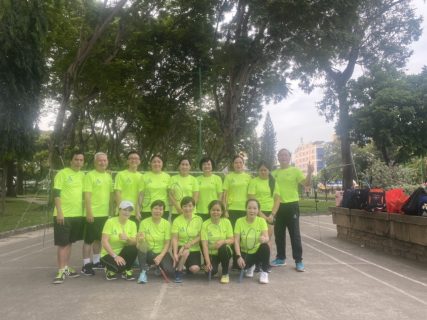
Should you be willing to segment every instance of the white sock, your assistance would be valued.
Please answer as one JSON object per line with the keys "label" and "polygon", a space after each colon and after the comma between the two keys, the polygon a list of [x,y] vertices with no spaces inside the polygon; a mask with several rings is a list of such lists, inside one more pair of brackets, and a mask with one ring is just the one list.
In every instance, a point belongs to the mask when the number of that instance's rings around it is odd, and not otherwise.
{"label": "white sock", "polygon": [[85,265],[91,262],[90,258],[87,258],[83,259],[83,265]]}
{"label": "white sock", "polygon": [[93,254],[93,263],[95,264],[100,262],[100,254]]}

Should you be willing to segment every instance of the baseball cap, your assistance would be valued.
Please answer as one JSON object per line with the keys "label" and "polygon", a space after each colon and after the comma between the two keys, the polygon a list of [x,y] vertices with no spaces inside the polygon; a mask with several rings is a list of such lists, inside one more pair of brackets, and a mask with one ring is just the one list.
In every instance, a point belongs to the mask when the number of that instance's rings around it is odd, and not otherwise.
{"label": "baseball cap", "polygon": [[127,200],[123,200],[123,202],[122,200],[119,206],[120,209],[126,209],[130,211],[133,211],[134,209],[133,203],[132,202]]}

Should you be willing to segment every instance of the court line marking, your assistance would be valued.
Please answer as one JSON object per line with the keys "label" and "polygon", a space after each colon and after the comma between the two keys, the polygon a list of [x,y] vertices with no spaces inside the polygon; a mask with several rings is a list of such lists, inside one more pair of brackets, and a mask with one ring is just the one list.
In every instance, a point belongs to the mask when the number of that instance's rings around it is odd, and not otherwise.
{"label": "court line marking", "polygon": [[[39,246],[43,246],[43,243],[40,242],[40,243],[33,244],[28,246],[17,249],[0,254],[0,257],[3,257],[12,254],[16,252],[18,252],[34,247]],[[53,242],[53,239],[50,239],[45,241],[45,244],[52,242]]]}
{"label": "court line marking", "polygon": [[317,227],[328,230],[332,231],[336,231],[336,229],[332,228],[330,228],[318,225],[314,223],[303,221],[300,222],[316,227]]}
{"label": "court line marking", "polygon": [[335,247],[324,242],[311,237],[305,234],[302,234],[302,236],[335,250],[339,252],[347,255],[353,258],[368,264],[376,267],[393,274],[404,279],[412,282],[422,286],[427,287],[427,283],[422,282],[414,279],[392,270],[365,259],[352,254],[348,252]]}
{"label": "court line marking", "polygon": [[309,244],[305,244],[305,245],[322,254],[337,262],[338,262],[347,267],[361,274],[382,284],[408,297],[422,304],[423,305],[427,305],[427,302],[416,297],[409,293],[382,280],[359,269],[342,261],[339,259],[334,257],[315,247]]}
{"label": "court line marking", "polygon": [[161,287],[161,289],[154,303],[154,307],[150,315],[149,319],[156,319],[158,315],[160,306],[161,305],[165,295],[167,287],[167,284],[163,283]]}

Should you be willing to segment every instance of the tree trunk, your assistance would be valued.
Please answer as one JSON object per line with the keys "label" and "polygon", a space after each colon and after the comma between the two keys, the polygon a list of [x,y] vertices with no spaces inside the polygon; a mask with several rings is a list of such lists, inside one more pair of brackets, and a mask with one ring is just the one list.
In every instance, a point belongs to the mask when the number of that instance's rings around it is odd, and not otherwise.
{"label": "tree trunk", "polygon": [[[2,170],[0,167],[1,178],[0,182],[1,182],[0,188],[1,200],[0,210],[0,214],[3,215],[5,214],[5,209],[6,191],[6,174],[5,165]],[[4,166],[4,163],[3,164]]]}
{"label": "tree trunk", "polygon": [[16,197],[16,189],[14,183],[15,166],[13,160],[9,160],[5,162],[6,180],[6,196],[9,197]]}
{"label": "tree trunk", "polygon": [[24,195],[24,180],[23,165],[21,161],[18,161],[17,166],[17,176],[16,187],[16,191],[17,195]]}

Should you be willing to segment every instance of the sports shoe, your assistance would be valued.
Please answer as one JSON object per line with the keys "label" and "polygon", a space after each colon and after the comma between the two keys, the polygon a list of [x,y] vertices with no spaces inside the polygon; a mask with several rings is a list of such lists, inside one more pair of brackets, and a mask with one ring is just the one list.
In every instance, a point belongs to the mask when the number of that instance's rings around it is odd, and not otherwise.
{"label": "sports shoe", "polygon": [[271,261],[270,265],[273,267],[285,266],[286,264],[286,263],[285,259],[281,259],[277,258],[272,261]]}
{"label": "sports shoe", "polygon": [[245,270],[245,277],[252,278],[254,275],[255,265],[254,265],[249,268]]}
{"label": "sports shoe", "polygon": [[53,284],[60,284],[64,282],[65,278],[65,271],[63,269],[59,269],[57,273],[55,279],[53,280]]}
{"label": "sports shoe", "polygon": [[147,275],[145,270],[141,271],[141,272],[137,281],[137,283],[146,283],[148,282]]}
{"label": "sports shoe", "polygon": [[67,266],[64,270],[65,275],[68,277],[73,278],[81,276],[77,273],[75,269],[72,268]]}
{"label": "sports shoe", "polygon": [[117,274],[115,272],[111,271],[107,271],[106,274],[106,280],[110,280],[109,281],[113,280],[117,280]]}
{"label": "sports shoe", "polygon": [[296,265],[296,270],[299,272],[304,272],[305,270],[304,263],[302,262],[297,262]]}
{"label": "sports shoe", "polygon": [[99,262],[95,263],[92,264],[92,269],[96,270],[100,269],[98,270],[103,270],[105,267],[100,260]]}
{"label": "sports shoe", "polygon": [[91,276],[95,275],[95,270],[94,272],[92,263],[89,263],[85,264],[82,268],[81,272],[82,274],[87,276]]}
{"label": "sports shoe", "polygon": [[228,284],[229,282],[229,276],[227,273],[226,275],[222,275],[220,281],[220,283],[224,284]]}
{"label": "sports shoe", "polygon": [[127,270],[122,273],[122,278],[128,281],[130,281],[135,280],[135,276],[134,278],[132,270]]}
{"label": "sports shoe", "polygon": [[182,283],[183,281],[183,272],[181,271],[176,271],[175,274],[175,278],[174,282],[177,283]]}
{"label": "sports shoe", "polygon": [[267,284],[269,283],[269,279],[268,274],[267,272],[263,272],[263,270],[260,274],[259,282],[262,284]]}

